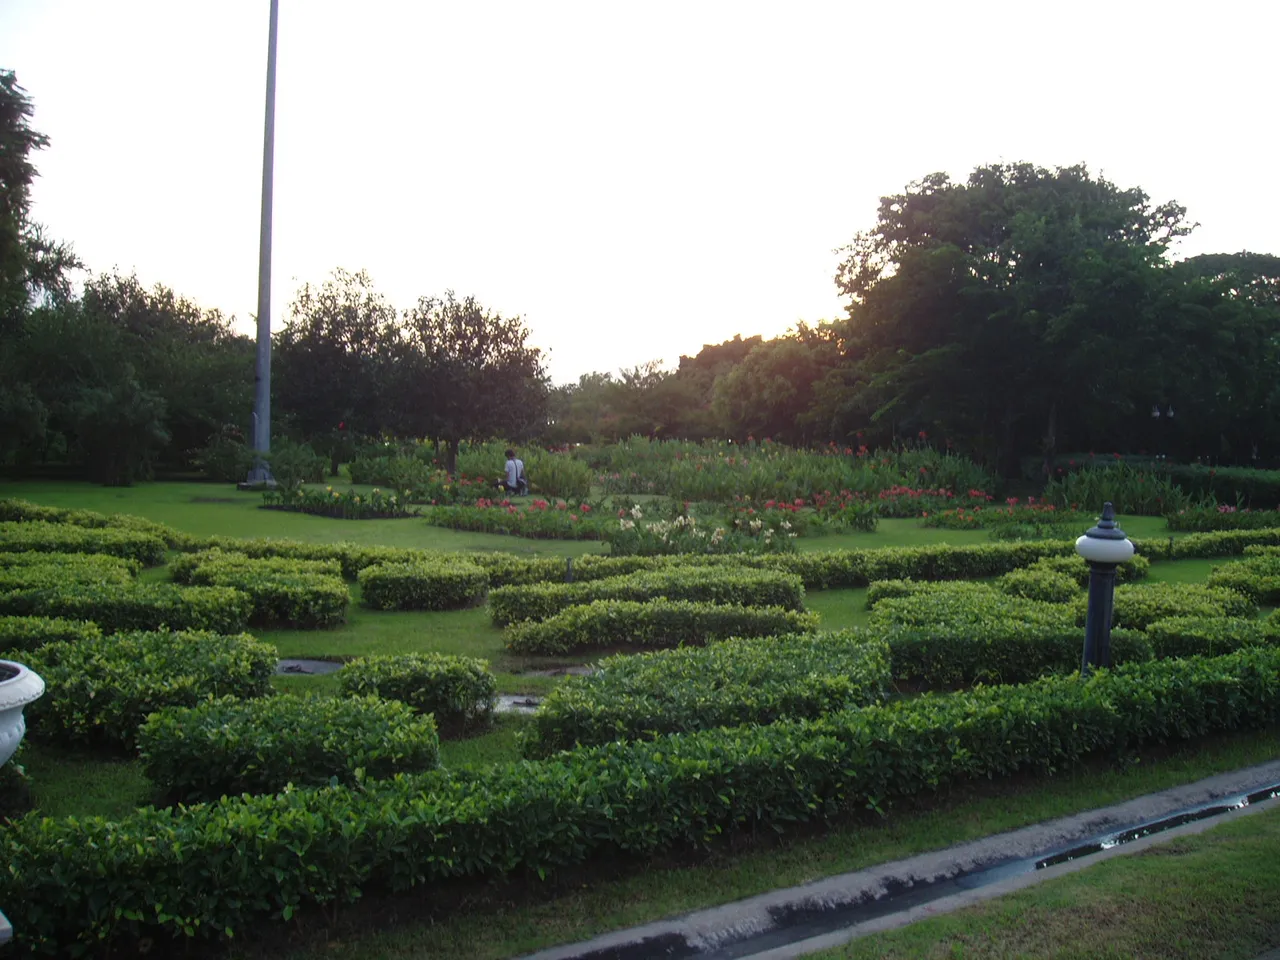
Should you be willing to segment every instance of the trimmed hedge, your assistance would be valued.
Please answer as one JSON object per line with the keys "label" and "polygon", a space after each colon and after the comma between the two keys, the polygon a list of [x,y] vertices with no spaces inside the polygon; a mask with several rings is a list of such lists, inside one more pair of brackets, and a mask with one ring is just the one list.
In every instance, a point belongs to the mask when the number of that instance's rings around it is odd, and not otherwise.
{"label": "trimmed hedge", "polygon": [[1074,577],[1066,573],[1043,568],[1036,564],[1028,568],[1012,571],[1000,577],[996,582],[996,586],[1005,593],[1028,599],[1054,603],[1064,603],[1075,599],[1080,593],[1080,585]]}
{"label": "trimmed hedge", "polygon": [[[1068,575],[1082,588],[1087,586],[1090,573],[1089,565],[1083,558],[1073,552],[1071,556],[1047,557],[1036,561],[1025,569],[1050,571]],[[1130,583],[1145,580],[1149,576],[1151,561],[1147,556],[1135,555],[1131,560],[1116,567],[1117,583]]]}
{"label": "trimmed hedge", "polygon": [[761,637],[815,632],[820,619],[816,614],[773,607],[749,607],[738,604],[718,604],[656,598],[648,601],[599,600],[566,608],[545,620],[516,622],[506,629],[506,645],[511,650],[524,653],[563,653],[584,648],[624,645],[663,647],[703,644],[732,637]]}
{"label": "trimmed hedge", "polygon": [[252,606],[250,598],[241,591],[225,587],[188,587],[162,583],[132,583],[70,587],[0,594],[0,615],[39,616],[92,621],[108,632],[127,630],[206,630],[218,633],[237,634],[245,629]]}
{"label": "trimmed hedge", "polygon": [[1280,643],[1280,622],[1269,618],[1264,620],[1230,617],[1213,616],[1209,617],[1175,617],[1158,620],[1148,626],[1146,634],[1157,656],[1162,658],[1224,655],[1246,646]]}
{"label": "trimmed hedge", "polygon": [[882,640],[847,631],[820,635],[725,640],[707,646],[607,658],[591,676],[567,678],[546,697],[534,715],[534,726],[521,745],[526,757],[544,757],[559,750],[617,740],[648,739],[664,734],[813,717],[883,701],[890,683],[889,648]]}
{"label": "trimmed hedge", "polygon": [[143,770],[169,802],[209,802],[223,796],[280,791],[288,785],[307,786],[357,782],[359,770],[368,778],[385,779],[397,773],[430,770],[438,765],[439,741],[433,719],[416,715],[406,704],[371,697],[345,698],[282,695],[250,700],[229,696],[188,707],[169,707],[152,714],[138,729],[137,742]]}
{"label": "trimmed hedge", "polygon": [[276,648],[247,635],[229,636],[208,632],[128,632],[70,643],[50,643],[31,653],[25,662],[46,680],[46,695],[27,707],[28,726],[37,738],[84,744],[104,744],[131,748],[139,726],[150,713],[167,706],[192,706],[212,696],[258,697],[268,694],[277,658]]}
{"label": "trimmed hedge", "polygon": [[1230,589],[1249,597],[1254,603],[1273,606],[1280,602],[1280,554],[1253,554],[1242,560],[1226,564],[1213,570],[1207,579],[1208,586]]}
{"label": "trimmed hedge", "polygon": [[[1083,655],[1084,631],[1071,625],[1031,625],[1000,617],[981,622],[971,622],[963,626],[944,624],[928,627],[896,627],[874,631],[871,635],[882,636],[891,648],[893,676],[896,680],[944,688],[983,683],[1022,683],[1049,675],[1074,673],[1080,669]],[[1116,630],[1111,633],[1111,655],[1113,665],[1145,662],[1153,658],[1153,644],[1140,631]]]}
{"label": "trimmed hedge", "polygon": [[519,621],[546,619],[568,607],[606,599],[641,601],[658,598],[803,610],[804,587],[797,576],[759,570],[704,568],[691,567],[681,570],[636,574],[580,583],[527,585],[503,587],[490,592],[489,601],[493,623],[503,627]]}
{"label": "trimmed hedge", "polygon": [[342,693],[351,696],[373,696],[404,702],[421,713],[434,715],[438,728],[450,732],[487,724],[491,718],[497,686],[495,677],[488,670],[488,662],[480,659],[435,653],[374,656],[349,661],[337,674]]}
{"label": "trimmed hedge", "polygon": [[126,530],[157,537],[165,542],[169,548],[183,550],[190,549],[199,539],[160,523],[138,516],[126,514],[116,514],[108,515],[86,510],[60,508],[40,505],[25,500],[0,498],[0,521],[41,522],[64,524],[89,528],[104,528]]}
{"label": "trimmed hedge", "polygon": [[110,568],[123,570],[135,577],[142,569],[142,564],[137,560],[105,554],[95,554],[48,552],[0,552],[0,571],[30,566],[65,565],[82,567],[97,566],[103,569]]}
{"label": "trimmed hedge", "polygon": [[802,721],[712,730],[577,750],[547,759],[454,774],[439,772],[362,785],[287,792],[166,810],[143,809],[123,819],[24,817],[0,834],[0,900],[13,920],[20,952],[63,955],[77,949],[134,951],[141,937],[152,937],[162,952],[182,947],[174,941],[242,936],[253,921],[290,917],[299,907],[346,903],[367,895],[464,878],[542,874],[592,859],[631,858],[673,848],[702,847],[727,831],[819,821],[937,791],[958,781],[1062,770],[1095,753],[1130,755],[1140,747],[1277,722],[1280,717],[1280,649],[1252,648],[1225,657],[1159,661],[1078,677],[1053,677],[1020,687],[986,687],[947,696],[929,696]]}
{"label": "trimmed hedge", "polygon": [[[1153,583],[1138,585],[1123,585],[1115,588],[1112,623],[1114,627],[1143,630],[1156,621],[1173,617],[1248,617],[1256,614],[1256,605],[1244,595],[1231,590],[1198,584],[1178,583]],[[1075,612],[1075,621],[1078,626],[1084,627],[1087,610],[1087,596],[1078,598],[1072,606]]]}
{"label": "trimmed hedge", "polygon": [[209,551],[203,561],[182,569],[181,574],[191,584],[235,588],[250,597],[252,604],[250,622],[259,625],[281,624],[303,628],[315,628],[332,626],[344,622],[351,594],[340,576],[338,564],[332,561],[312,562],[283,559],[254,559],[239,555]]}
{"label": "trimmed hedge", "polygon": [[1193,534],[1174,539],[1134,541],[1139,553],[1153,559],[1207,558],[1224,556],[1241,555],[1251,546],[1280,546],[1280,527],[1260,530],[1235,530]]}
{"label": "trimmed hedge", "polygon": [[164,563],[167,543],[157,536],[125,530],[86,528],[70,525],[32,521],[28,522],[0,522],[0,552],[41,552],[107,554],[137,560],[147,567]]}
{"label": "trimmed hedge", "polygon": [[47,643],[62,642],[73,643],[97,640],[102,636],[101,630],[95,623],[57,618],[10,616],[0,616],[0,655],[35,650]]}
{"label": "trimmed hedge", "polygon": [[218,548],[213,548],[177,557],[170,565],[170,573],[174,582],[184,584],[208,583],[196,573],[202,567],[211,566],[215,569],[235,567],[273,575],[321,575],[339,578],[343,576],[342,563],[336,559],[305,560],[279,557],[252,558],[247,555]]}
{"label": "trimmed hedge", "polygon": [[449,560],[378,564],[362,569],[358,576],[362,591],[362,601],[375,609],[412,610],[451,610],[476,605],[482,601],[489,587],[489,575],[476,564],[456,559]]}
{"label": "trimmed hedge", "polygon": [[1006,623],[1065,629],[1073,627],[1073,608],[1068,605],[1042,602],[1006,594],[990,584],[961,582],[953,583],[918,583],[911,581],[887,581],[875,585],[868,592],[868,603],[875,596],[870,621],[874,625],[896,624],[900,626],[926,628],[943,627],[956,630]]}
{"label": "trimmed hedge", "polygon": [[[134,583],[136,569],[131,562],[108,555],[58,555],[52,555],[63,559],[48,563],[33,562],[0,567],[0,594],[24,591],[55,589],[68,587]],[[29,558],[47,555],[35,553],[24,555]]]}
{"label": "trimmed hedge", "polygon": [[267,539],[243,539],[215,536],[206,539],[202,545],[205,549],[218,549],[231,553],[237,553],[256,559],[274,558],[313,561],[334,561],[339,562],[344,579],[355,580],[360,570],[377,563],[410,562],[421,560],[442,559],[448,555],[443,553],[402,548],[369,546],[351,543],[310,543],[298,541]]}

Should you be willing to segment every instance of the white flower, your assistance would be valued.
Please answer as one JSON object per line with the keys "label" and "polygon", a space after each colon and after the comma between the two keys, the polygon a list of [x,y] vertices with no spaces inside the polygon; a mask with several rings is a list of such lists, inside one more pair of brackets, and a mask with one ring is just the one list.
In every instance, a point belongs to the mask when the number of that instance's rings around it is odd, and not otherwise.
{"label": "white flower", "polygon": [[634,519],[638,520],[642,518],[643,514],[639,505],[632,506],[631,515]]}
{"label": "white flower", "polygon": [[779,526],[784,530],[791,530],[792,526],[789,521],[782,520]]}
{"label": "white flower", "polygon": [[635,524],[633,521],[625,519],[620,520],[620,525],[622,530],[630,530],[634,528]]}
{"label": "white flower", "polygon": [[763,524],[759,519],[752,519],[749,524],[750,530],[754,533],[759,532]]}

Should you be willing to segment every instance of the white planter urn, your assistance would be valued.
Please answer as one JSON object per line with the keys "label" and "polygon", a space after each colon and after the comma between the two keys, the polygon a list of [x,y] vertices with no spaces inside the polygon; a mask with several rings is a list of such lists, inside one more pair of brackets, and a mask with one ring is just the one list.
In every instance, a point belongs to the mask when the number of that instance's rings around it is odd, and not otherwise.
{"label": "white planter urn", "polygon": [[26,706],[43,696],[45,684],[41,677],[21,664],[0,659],[0,766],[4,766],[16,751],[25,733],[26,728],[23,711]]}

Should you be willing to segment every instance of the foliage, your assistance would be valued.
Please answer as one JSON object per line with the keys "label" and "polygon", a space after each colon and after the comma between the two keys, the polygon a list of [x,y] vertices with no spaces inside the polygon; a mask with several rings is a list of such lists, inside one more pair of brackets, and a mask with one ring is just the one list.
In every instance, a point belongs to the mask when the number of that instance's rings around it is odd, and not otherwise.
{"label": "foliage", "polygon": [[485,660],[435,653],[423,653],[410,655],[366,657],[350,661],[338,672],[338,680],[343,693],[350,696],[373,696],[403,702],[422,714],[432,714],[441,731],[452,732],[466,730],[487,724],[492,716],[496,691],[496,681]]}
{"label": "foliage", "polygon": [[1080,592],[1080,586],[1075,578],[1067,574],[1033,566],[1026,568],[1012,571],[1000,577],[997,582],[998,588],[1008,594],[1033,600],[1055,603],[1064,603],[1074,599]]}
{"label": "foliage", "polygon": [[230,425],[223,425],[204,446],[198,449],[192,456],[192,464],[206,480],[217,482],[239,482],[246,479],[255,462],[254,450],[245,442],[243,434],[238,428]]}
{"label": "foliage", "polygon": [[[1164,462],[1159,469],[1192,497],[1213,499],[1222,503],[1246,505],[1258,512],[1280,509],[1280,470],[1268,470],[1246,467],[1212,466],[1200,463],[1180,464]],[[1267,410],[1263,415],[1273,415]]]}
{"label": "foliage", "polygon": [[1132,466],[1116,455],[1110,463],[1091,464],[1050,480],[1045,487],[1043,500],[1062,508],[1078,509],[1093,507],[1100,509],[1103,503],[1110,501],[1120,514],[1156,515],[1173,513],[1187,508],[1191,504],[1188,495],[1162,472],[1143,466]]}
{"label": "foliage", "polygon": [[554,504],[539,498],[519,506],[506,497],[496,500],[481,497],[472,506],[428,506],[420,514],[430,524],[454,529],[520,536],[538,539],[571,539],[600,540],[616,521],[603,515],[586,502],[574,506],[561,501]]}
{"label": "foliage", "polygon": [[1280,528],[1280,511],[1240,509],[1227,504],[1201,503],[1171,512],[1164,515],[1169,530],[1203,532],[1226,530],[1242,530]]}
{"label": "foliage", "polygon": [[138,561],[147,566],[157,565],[165,561],[166,543],[153,535],[112,528],[92,528],[40,521],[18,522],[0,522],[0,552],[102,553]]}
{"label": "foliage", "polygon": [[140,724],[150,713],[167,706],[193,706],[212,696],[259,697],[271,692],[269,680],[276,662],[276,649],[247,635],[163,631],[121,633],[96,639],[84,639],[71,643],[51,643],[29,654],[26,663],[46,681],[46,695],[26,708],[32,733],[40,738],[91,745],[104,744],[130,749]]}
{"label": "foliage", "polygon": [[103,634],[95,623],[58,618],[38,617],[0,616],[0,657],[12,659],[11,654],[40,649],[46,643],[61,642],[72,643],[96,640]]}
{"label": "foliage", "polygon": [[609,527],[605,535],[612,555],[623,556],[633,555],[648,556],[683,554],[765,554],[795,552],[796,533],[790,520],[784,517],[740,516],[722,526],[699,526],[696,517],[687,513],[680,514],[670,521],[645,517],[643,509],[638,504],[629,510],[619,510],[617,523]]}
{"label": "foliage", "polygon": [[365,567],[359,574],[363,602],[374,609],[393,610],[442,610],[457,609],[474,605],[482,600],[489,587],[489,576],[482,568],[464,560],[453,560],[386,563]]}
{"label": "foliage", "polygon": [[136,568],[127,561],[112,556],[100,554],[49,554],[33,553],[20,556],[36,561],[50,557],[51,563],[30,562],[0,566],[0,594],[15,592],[114,584],[129,584],[134,582]]}
{"label": "foliage", "polygon": [[[959,782],[1066,768],[1093,754],[1128,756],[1146,746],[1275,723],[1280,713],[1280,650],[1253,648],[1220,658],[1158,661],[1077,677],[1053,677],[1020,687],[990,687],[831,714],[821,719],[719,729],[577,750],[543,761],[504,765],[454,776],[438,772],[377,783],[243,798],[170,810],[144,809],[115,823],[96,818],[22,819],[0,834],[0,902],[23,921],[14,932],[20,951],[61,955],[77,948],[129,952],[143,936],[179,948],[170,938],[213,939],[242,934],[255,921],[290,917],[302,907],[348,903],[370,890],[403,891],[428,882],[544,874],[590,860],[651,855],[671,848],[701,848],[728,829],[786,828],[928,794]],[[163,916],[155,911],[155,890],[166,890]],[[232,882],[223,867],[234,850],[237,868]]]}
{"label": "foliage", "polygon": [[798,611],[803,610],[804,587],[797,576],[769,571],[691,567],[678,570],[636,574],[576,583],[542,583],[523,586],[507,586],[492,590],[489,596],[490,610],[494,624],[504,626],[524,620],[543,620],[568,607],[598,600],[621,600],[642,601],[658,598],[762,607],[781,607]]}
{"label": "foliage", "polygon": [[293,575],[320,575],[338,577],[342,576],[342,565],[338,559],[302,559],[289,556],[263,556],[257,557],[217,547],[198,552],[186,554],[176,558],[169,567],[171,577],[176,583],[189,585],[206,581],[195,573],[202,568],[243,568],[252,570],[268,576]]}
{"label": "foliage", "polygon": [[[1174,617],[1205,617],[1209,616],[1242,617],[1253,616],[1256,612],[1256,604],[1246,596],[1233,590],[1199,584],[1151,583],[1119,586],[1115,589],[1112,626],[1142,630],[1158,620]],[[1087,597],[1081,596],[1074,603],[1076,625],[1084,626],[1087,607]]]}
{"label": "foliage", "polygon": [[286,625],[304,629],[334,626],[344,621],[350,597],[349,590],[333,567],[321,571],[314,562],[252,559],[238,554],[209,551],[181,569],[180,574],[185,581],[197,586],[233,588],[248,597],[252,605],[249,622],[259,625]]}
{"label": "foliage", "polygon": [[163,583],[131,583],[70,586],[0,594],[0,615],[38,616],[93,621],[105,631],[170,629],[177,630],[206,630],[229,634],[238,633],[245,628],[252,606],[252,599],[242,592],[228,587],[186,587]]}
{"label": "foliage", "polygon": [[1194,534],[1171,540],[1168,545],[1157,542],[1149,545],[1134,541],[1142,552],[1154,557],[1166,557],[1170,559],[1180,559],[1198,557],[1218,557],[1244,554],[1250,547],[1280,547],[1280,527],[1261,530],[1236,530]]}
{"label": "foliage", "polygon": [[171,439],[165,427],[166,403],[160,395],[144,389],[134,377],[132,367],[126,367],[123,376],[116,382],[100,386],[82,386],[71,408],[71,420],[85,458],[89,479],[107,486],[128,486],[138,479],[149,479],[154,456]]}
{"label": "foliage", "polygon": [[319,483],[325,479],[326,461],[314,451],[310,445],[292,443],[282,438],[273,441],[271,450],[265,458],[269,465],[273,477],[283,492],[297,492],[304,483]]}
{"label": "foliage", "polygon": [[534,716],[534,727],[522,745],[526,756],[541,757],[579,745],[596,745],[618,740],[650,739],[666,734],[815,717],[881,702],[889,689],[889,648],[882,640],[849,632],[816,635],[724,640],[708,646],[608,658],[592,676],[567,678],[546,697]]}
{"label": "foliage", "polygon": [[776,607],[763,607],[652,598],[644,601],[600,600],[569,607],[544,620],[517,622],[506,628],[507,648],[522,653],[555,654],[583,649],[624,645],[650,647],[670,647],[699,644],[731,637],[754,637],[813,632],[818,626],[818,615]]}
{"label": "foliage", "polygon": [[276,792],[288,786],[313,787],[336,783],[356,784],[364,777],[384,779],[397,773],[428,770],[438,766],[438,738],[433,720],[418,716],[406,705],[373,697],[307,697],[285,694],[253,700],[227,696],[190,706],[170,706],[153,713],[137,730],[137,747],[145,773],[167,801],[203,802],[233,795]]}
{"label": "foliage", "polygon": [[104,528],[131,531],[157,537],[169,547],[175,549],[190,549],[195,542],[195,538],[173,528],[142,517],[125,514],[107,515],[88,510],[68,509],[39,505],[20,499],[0,499],[0,521],[35,521],[98,529]]}
{"label": "foliage", "polygon": [[1274,606],[1280,602],[1280,555],[1271,554],[1253,556],[1217,567],[1211,572],[1207,580],[1208,586],[1230,589],[1249,598],[1255,604]]}
{"label": "foliage", "polygon": [[264,507],[343,519],[400,518],[412,515],[414,511],[408,510],[408,502],[395,493],[385,493],[377,487],[368,493],[358,493],[353,488],[342,494],[329,485],[322,491],[298,486],[294,487],[281,486],[274,490],[263,491]]}
{"label": "foliage", "polygon": [[1165,658],[1200,656],[1220,656],[1251,645],[1280,643],[1280,623],[1270,619],[1265,620],[1237,617],[1211,616],[1181,616],[1156,620],[1148,625],[1145,634],[1158,657]]}

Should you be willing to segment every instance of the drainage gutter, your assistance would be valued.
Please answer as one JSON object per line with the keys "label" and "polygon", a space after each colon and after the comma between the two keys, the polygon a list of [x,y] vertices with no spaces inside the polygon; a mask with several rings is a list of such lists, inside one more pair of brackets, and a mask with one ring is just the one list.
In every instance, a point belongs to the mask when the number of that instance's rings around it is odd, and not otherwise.
{"label": "drainage gutter", "polygon": [[1206,829],[1226,814],[1274,805],[1280,793],[1280,760],[1212,777],[1108,807],[1028,827],[949,848],[692,913],[529,955],[525,960],[780,960],[842,943],[864,934],[897,926],[1091,864],[1098,859],[1143,847],[1183,831]]}

